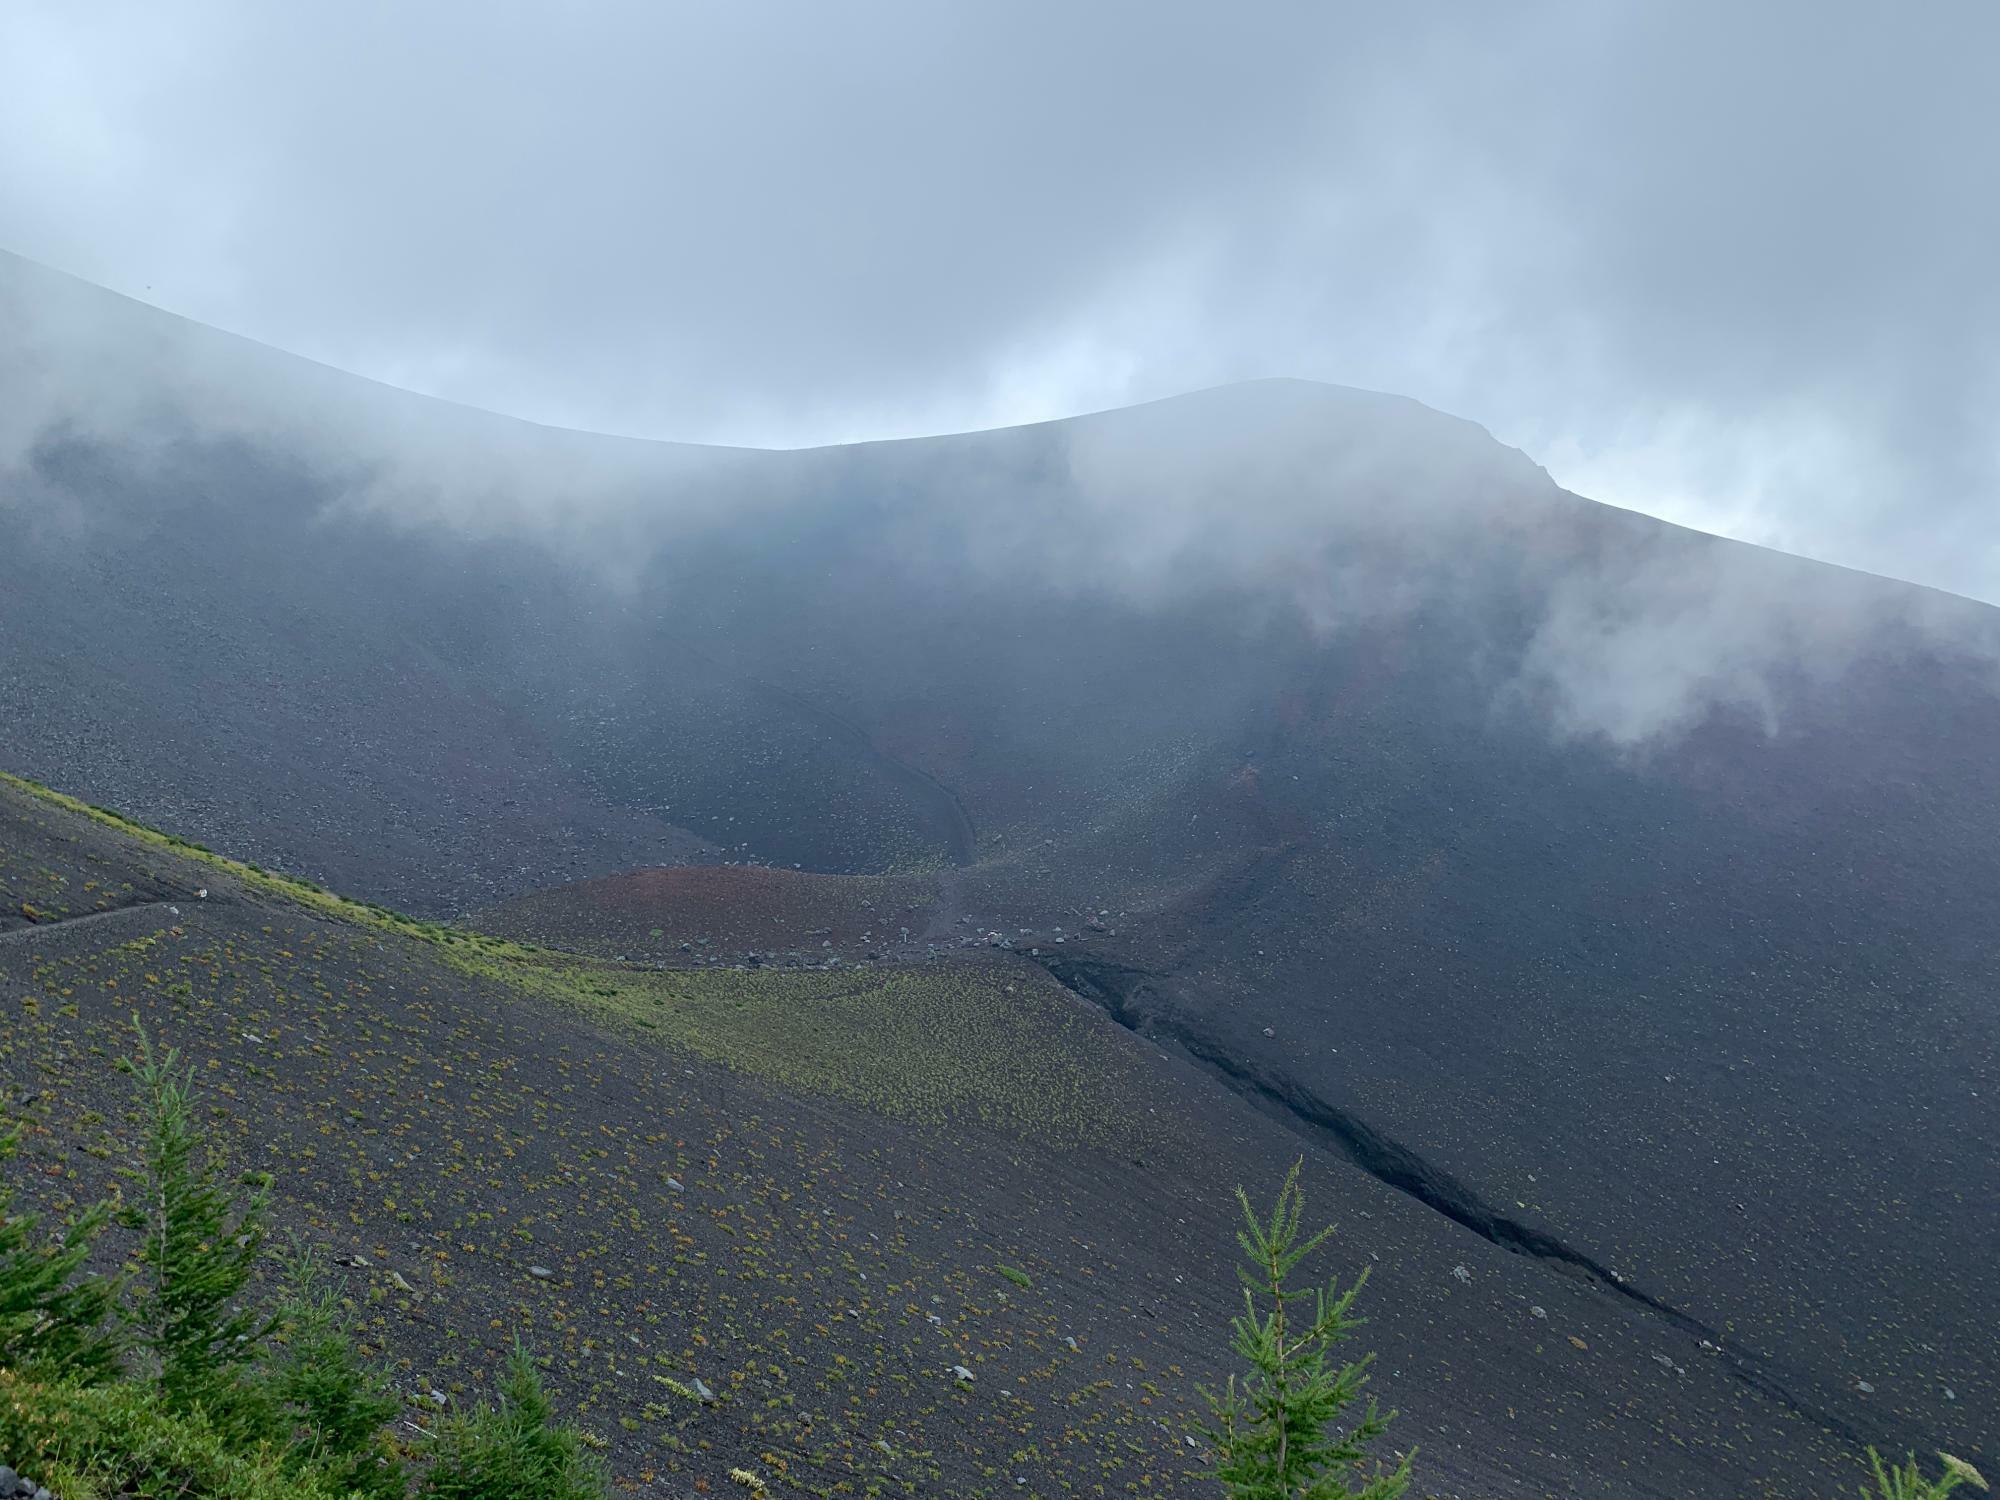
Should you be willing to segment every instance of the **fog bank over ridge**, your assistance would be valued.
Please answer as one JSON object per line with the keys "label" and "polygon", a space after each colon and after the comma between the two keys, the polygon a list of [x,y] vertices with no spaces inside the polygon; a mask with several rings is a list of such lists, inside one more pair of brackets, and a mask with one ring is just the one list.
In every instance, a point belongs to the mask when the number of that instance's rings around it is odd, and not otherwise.
{"label": "fog bank over ridge", "polygon": [[1539,458],[1567,488],[1705,529],[2000,602],[1999,463],[1989,415],[2000,400],[2000,110],[1984,68],[2000,44],[2000,12],[1971,0],[1943,0],[1911,14],[1859,3],[1609,7],[1580,0],[1400,8],[1256,0],[1227,18],[1185,3],[1081,9],[1026,1],[988,12],[871,0],[822,15],[769,6],[525,8],[498,25],[483,6],[349,7],[336,17],[207,0],[183,12],[134,10],[111,21],[62,5],[12,5],[0,19],[0,215],[12,249],[172,310],[399,386],[554,423],[651,437],[791,446],[1016,424],[1276,374],[1400,392],[1477,420]]}
{"label": "fog bank over ridge", "polygon": [[84,451],[134,471],[166,471],[217,445],[257,454],[281,476],[261,504],[311,506],[321,525],[379,523],[479,542],[529,543],[596,575],[618,601],[671,609],[671,600],[641,597],[660,561],[723,533],[784,538],[825,525],[863,536],[911,576],[964,577],[1155,612],[1189,599],[1228,597],[1246,629],[1288,611],[1319,636],[1407,620],[1490,586],[1496,545],[1540,577],[1538,617],[1527,623],[1519,658],[1485,678],[1496,713],[1530,708],[1556,733],[1632,748],[1685,732],[1716,707],[1745,714],[1771,734],[1783,728],[1783,680],[1835,678],[1856,657],[1924,641],[1995,657],[1993,613],[1941,595],[1713,539],[1668,547],[1662,523],[1594,506],[1562,491],[1535,462],[1477,427],[1403,398],[1291,380],[1258,381],[1035,426],[821,449],[758,450],[625,439],[552,428],[402,392],[179,319],[14,257],[0,258],[0,502],[25,526],[88,533],[107,520],[63,474]]}
{"label": "fog bank over ridge", "polygon": [[[105,1180],[99,1061],[136,1018],[215,1072],[215,1122],[256,1156],[319,1140],[342,1160],[281,1174],[283,1226],[389,1260],[450,1252],[383,1359],[475,1386],[516,1329],[541,1330],[556,1404],[599,1427],[608,1484],[730,1488],[750,1460],[779,1487],[959,1494],[1201,1490],[1183,1433],[1227,1350],[1233,1187],[1300,1177],[1370,1284],[1367,1345],[1422,1487],[1444,1500],[1679,1494],[1818,1500],[1864,1482],[1871,1449],[2000,1469],[2000,1111],[2000,90],[2000,7],[1987,0],[1372,5],[1322,0],[941,6],[929,0],[288,7],[238,0],[102,8],[0,4],[0,1002],[36,1016],[13,1046],[30,1197],[53,1211]],[[678,1364],[704,1400],[661,1404],[652,1371]]]}

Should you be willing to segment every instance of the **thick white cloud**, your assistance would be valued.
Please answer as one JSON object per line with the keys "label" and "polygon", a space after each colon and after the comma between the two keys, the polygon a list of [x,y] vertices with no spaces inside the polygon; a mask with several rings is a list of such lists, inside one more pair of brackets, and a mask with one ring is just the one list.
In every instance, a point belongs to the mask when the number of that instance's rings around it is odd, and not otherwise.
{"label": "thick white cloud", "polygon": [[2000,149],[2000,11],[1979,0],[1911,7],[1846,4],[1234,5],[769,5],[197,4],[96,7],[17,0],[0,13],[0,244],[190,316],[390,382],[555,423],[653,436],[784,444],[1001,424],[1256,375],[1293,374],[1403,392],[1486,423],[1582,492],[1796,550],[2000,600]]}

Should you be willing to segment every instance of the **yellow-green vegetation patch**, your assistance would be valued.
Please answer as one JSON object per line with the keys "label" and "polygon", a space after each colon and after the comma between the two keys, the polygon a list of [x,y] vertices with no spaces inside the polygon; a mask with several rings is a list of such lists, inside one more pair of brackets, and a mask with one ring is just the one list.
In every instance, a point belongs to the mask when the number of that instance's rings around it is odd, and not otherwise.
{"label": "yellow-green vegetation patch", "polygon": [[116,830],[137,841],[222,872],[246,889],[282,899],[322,916],[433,943],[447,950],[474,948],[491,956],[532,954],[537,951],[512,941],[411,917],[388,908],[343,897],[311,882],[222,855],[201,845],[11,773],[0,771],[1,784]]}
{"label": "yellow-green vegetation patch", "polygon": [[218,1433],[201,1417],[170,1412],[153,1387],[132,1382],[92,1386],[41,1383],[0,1369],[0,1451],[11,1465],[64,1495],[174,1495],[196,1500],[336,1500],[343,1493],[330,1482],[286,1468],[279,1450],[261,1447],[247,1451]]}
{"label": "yellow-green vegetation patch", "polygon": [[417,940],[458,972],[620,1022],[708,1059],[793,1087],[836,1097],[893,1116],[930,1123],[965,1120],[1056,1144],[1130,1148],[1149,1138],[1144,1090],[1118,1037],[1042,977],[978,961],[947,961],[892,968],[802,971],[638,969],[420,920],[228,857],[22,778],[0,772],[1,782],[154,846],[222,871],[242,886],[302,907],[315,915]]}
{"label": "yellow-green vegetation patch", "polygon": [[973,962],[936,962],[899,968],[788,971],[635,969],[548,953],[501,955],[467,947],[445,955],[460,970],[618,1019],[709,1059],[794,1087],[834,1096],[888,1114],[925,1122],[968,1120],[1059,1144],[1130,1145],[1139,1129],[1141,1093],[1115,1036],[1080,1010],[1058,987],[1015,971]]}

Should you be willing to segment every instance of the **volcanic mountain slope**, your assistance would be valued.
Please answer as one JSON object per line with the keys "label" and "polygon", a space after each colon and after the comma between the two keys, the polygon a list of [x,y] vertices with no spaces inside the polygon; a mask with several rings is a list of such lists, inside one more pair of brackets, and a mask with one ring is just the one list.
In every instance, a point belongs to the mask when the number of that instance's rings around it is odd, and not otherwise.
{"label": "volcanic mountain slope", "polygon": [[1396,1438],[1423,1445],[1423,1492],[1437,1496],[1823,1494],[1853,1473],[1854,1453],[1745,1379],[1729,1359],[1586,1281],[1499,1249],[1299,1136],[1080,1003],[1022,956],[985,954],[857,973],[750,974],[598,964],[419,923],[192,851],[22,784],[0,782],[0,999],[8,1112],[33,1126],[21,1164],[32,1197],[53,1208],[108,1192],[129,1149],[130,1085],[108,1063],[133,1049],[132,1017],[196,1062],[209,1119],[237,1163],[273,1173],[280,1225],[330,1248],[348,1268],[369,1341],[409,1397],[481,1392],[516,1334],[533,1341],[564,1404],[605,1441],[619,1480],[641,1493],[724,1490],[729,1467],[757,1468],[780,1494],[1096,1495],[1206,1492],[1187,1432],[1196,1380],[1215,1380],[1234,1296],[1231,1185],[1268,1183],[1301,1151],[1315,1210],[1343,1223],[1334,1259],[1375,1273],[1366,1296],[1380,1395],[1402,1408]]}
{"label": "volcanic mountain slope", "polygon": [[1474,427],[1393,397],[1276,381],[1027,429],[792,454],[698,449],[555,432],[405,396],[197,328],[16,262],[0,271],[0,758],[223,848],[428,916],[477,912],[490,930],[728,974],[752,952],[794,977],[992,949],[1012,952],[1302,1134],[1382,1175],[1439,1220],[1578,1275],[1698,1349],[1702,1338],[1830,1432],[1993,1455],[2000,1372],[1987,1330],[2000,1273],[1994,974],[2000,919],[2000,719],[1993,610],[1696,534],[1579,499]]}

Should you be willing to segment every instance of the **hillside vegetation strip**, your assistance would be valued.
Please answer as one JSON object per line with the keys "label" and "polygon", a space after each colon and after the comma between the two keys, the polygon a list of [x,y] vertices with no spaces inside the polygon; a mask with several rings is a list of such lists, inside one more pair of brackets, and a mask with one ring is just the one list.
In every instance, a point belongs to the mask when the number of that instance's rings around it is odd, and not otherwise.
{"label": "hillside vegetation strip", "polygon": [[26,779],[0,772],[0,782],[159,850],[209,867],[250,894],[294,905],[313,915],[422,943],[456,972],[542,1001],[565,1005],[780,1084],[829,1095],[890,1115],[933,1123],[955,1118],[1056,1144],[1135,1150],[1162,1136],[1124,1041],[1041,977],[972,960],[853,970],[763,971],[635,967],[414,918],[234,859]]}

